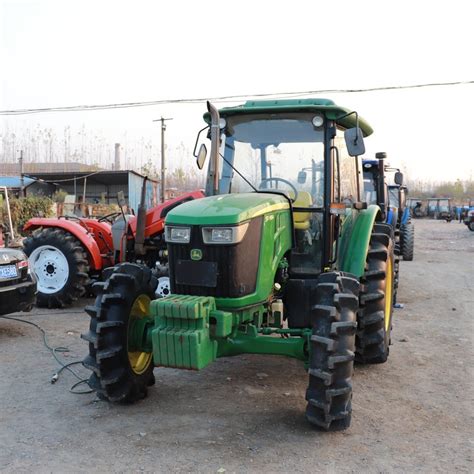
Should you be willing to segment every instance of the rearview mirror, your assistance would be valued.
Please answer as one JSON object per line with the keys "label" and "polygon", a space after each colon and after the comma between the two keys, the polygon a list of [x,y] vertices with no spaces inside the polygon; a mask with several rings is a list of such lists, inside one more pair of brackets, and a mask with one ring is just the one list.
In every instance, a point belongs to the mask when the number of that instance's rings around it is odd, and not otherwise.
{"label": "rearview mirror", "polygon": [[401,186],[403,183],[403,173],[398,171],[397,171],[394,176],[394,180],[395,184],[396,184]]}
{"label": "rearview mirror", "polygon": [[297,182],[300,184],[305,184],[307,177],[307,173],[305,171],[301,171],[298,173]]}
{"label": "rearview mirror", "polygon": [[358,127],[345,130],[344,135],[347,149],[350,156],[362,156],[365,152],[365,147],[363,139],[363,135],[361,129]]}
{"label": "rearview mirror", "polygon": [[196,158],[197,158],[196,162],[199,169],[202,170],[207,157],[207,149],[205,145],[206,144],[201,144],[199,151]]}

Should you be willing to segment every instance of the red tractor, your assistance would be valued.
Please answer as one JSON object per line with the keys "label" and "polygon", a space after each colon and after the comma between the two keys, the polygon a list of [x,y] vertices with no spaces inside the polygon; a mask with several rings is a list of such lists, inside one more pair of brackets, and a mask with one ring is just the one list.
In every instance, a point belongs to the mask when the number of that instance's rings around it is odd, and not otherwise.
{"label": "red tractor", "polygon": [[164,223],[166,215],[169,211],[184,202],[205,197],[201,191],[190,192],[147,210],[145,204],[146,180],[143,185],[140,205],[136,216],[126,214],[122,211],[113,213],[97,219],[72,217],[48,218],[34,218],[28,221],[24,227],[24,231],[30,234],[24,243],[24,251],[28,255],[30,267],[36,275],[38,280],[37,305],[50,308],[67,306],[84,294],[93,281],[101,278],[103,270],[123,262],[136,262],[145,264],[152,269],[159,282],[156,292],[158,296],[166,296],[169,292],[166,244],[164,238]]}

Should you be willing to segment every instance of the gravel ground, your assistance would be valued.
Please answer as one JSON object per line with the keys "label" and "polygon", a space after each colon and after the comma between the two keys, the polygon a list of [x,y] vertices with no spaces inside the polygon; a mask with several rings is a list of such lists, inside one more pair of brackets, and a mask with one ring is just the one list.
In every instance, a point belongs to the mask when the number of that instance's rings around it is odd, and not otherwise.
{"label": "gravel ground", "polygon": [[[328,434],[316,431],[304,419],[306,376],[301,363],[285,358],[248,355],[219,360],[201,372],[155,369],[157,384],[150,390],[148,398],[132,406],[111,405],[97,400],[94,394],[76,395],[68,391],[76,379],[66,372],[54,386],[49,380],[57,369],[36,328],[14,321],[0,320],[0,468],[2,472],[169,472],[464,472],[473,472],[473,357],[474,233],[457,222],[417,220],[415,258],[414,262],[402,262],[399,301],[405,308],[395,310],[390,359],[386,364],[355,368],[352,425],[348,431]],[[68,310],[35,309],[32,313],[14,315],[39,324],[45,329],[52,346],[68,346],[67,361],[82,359],[88,348],[78,336],[87,329],[89,317],[82,311],[83,302]],[[87,372],[79,367],[78,371],[86,377]]]}

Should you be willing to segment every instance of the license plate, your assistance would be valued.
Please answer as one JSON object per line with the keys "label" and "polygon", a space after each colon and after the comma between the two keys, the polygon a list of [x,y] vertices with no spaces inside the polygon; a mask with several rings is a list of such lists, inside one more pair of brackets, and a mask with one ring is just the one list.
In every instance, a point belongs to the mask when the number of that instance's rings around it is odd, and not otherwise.
{"label": "license plate", "polygon": [[8,265],[4,266],[0,266],[0,279],[5,279],[16,278],[17,276],[17,270],[15,265]]}

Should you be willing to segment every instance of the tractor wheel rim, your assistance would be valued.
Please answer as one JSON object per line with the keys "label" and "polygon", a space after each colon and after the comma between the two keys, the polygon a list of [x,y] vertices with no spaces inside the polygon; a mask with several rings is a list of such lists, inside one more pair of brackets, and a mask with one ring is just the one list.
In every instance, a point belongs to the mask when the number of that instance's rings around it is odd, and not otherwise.
{"label": "tractor wheel rim", "polygon": [[167,296],[171,294],[170,285],[170,281],[169,277],[164,276],[159,278],[157,287],[155,293],[158,298],[162,298]]}
{"label": "tractor wheel rim", "polygon": [[390,322],[390,318],[392,309],[393,301],[393,272],[392,261],[390,257],[387,262],[386,271],[385,299],[384,324],[385,328],[385,332],[389,332]]}
{"label": "tractor wheel rim", "polygon": [[39,292],[45,294],[53,294],[59,292],[67,283],[69,276],[69,264],[67,258],[60,250],[55,247],[47,245],[42,245],[33,250],[29,257],[29,265],[37,278],[37,287]]}
{"label": "tractor wheel rim", "polygon": [[[128,347],[127,349],[129,362],[132,370],[135,374],[140,375],[144,373],[148,368],[152,360],[152,353],[149,353],[141,351],[128,351]],[[134,320],[148,317],[149,315],[150,298],[146,295],[142,294],[136,298],[131,308],[128,326],[130,328]]]}

